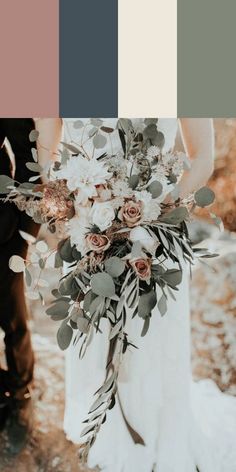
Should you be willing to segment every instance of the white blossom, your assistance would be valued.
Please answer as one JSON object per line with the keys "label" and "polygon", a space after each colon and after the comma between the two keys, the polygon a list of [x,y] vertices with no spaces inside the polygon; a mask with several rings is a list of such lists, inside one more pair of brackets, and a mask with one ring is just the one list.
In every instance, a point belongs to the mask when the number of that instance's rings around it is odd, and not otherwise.
{"label": "white blossom", "polygon": [[88,208],[81,208],[81,211],[75,216],[71,219],[69,221],[67,224],[67,230],[70,237],[72,247],[74,245],[75,245],[77,250],[84,256],[87,251],[87,249],[85,237],[86,235],[89,231],[90,225],[91,225],[89,219],[89,212]]}
{"label": "white blossom", "polygon": [[115,218],[115,213],[113,207],[110,202],[95,202],[90,212],[91,220],[94,225],[98,226],[101,231],[103,231],[110,227],[112,223]]}
{"label": "white blossom", "polygon": [[105,167],[103,163],[100,162],[95,159],[88,160],[81,156],[72,156],[67,162],[66,166],[62,170],[58,171],[57,176],[60,178],[67,180],[67,185],[70,191],[74,191],[78,190],[78,200],[81,202],[85,202],[92,197],[97,196],[96,186],[101,184],[105,184],[112,174],[107,171],[107,167]]}
{"label": "white blossom", "polygon": [[127,197],[132,195],[132,190],[129,186],[127,181],[123,180],[118,180],[112,183],[112,192],[114,196],[119,197]]}

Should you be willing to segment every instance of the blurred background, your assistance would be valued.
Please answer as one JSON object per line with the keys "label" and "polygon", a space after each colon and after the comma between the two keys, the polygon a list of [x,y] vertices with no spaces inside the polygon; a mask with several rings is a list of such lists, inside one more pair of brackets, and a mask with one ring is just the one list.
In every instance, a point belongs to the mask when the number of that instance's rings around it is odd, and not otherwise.
{"label": "blurred background", "polygon": [[[211,211],[221,218],[225,228],[223,232],[210,222],[205,211],[199,212],[191,230],[194,240],[198,243],[204,240],[203,246],[208,247],[220,255],[214,259],[207,259],[207,264],[199,264],[194,267],[191,283],[192,361],[193,374],[195,379],[209,378],[215,381],[221,390],[236,396],[236,119],[214,119],[216,142],[215,171],[208,185],[216,192],[216,203],[211,207]],[[10,472],[14,466],[18,472],[30,471],[35,472],[78,472],[82,469],[78,464],[78,448],[67,441],[62,433],[64,400],[64,356],[57,346],[56,335],[58,324],[51,321],[45,314],[45,310],[40,301],[29,301],[30,321],[36,360],[34,389],[35,411],[35,429],[28,447],[16,458],[7,456],[4,452],[4,446],[0,446],[0,472]],[[50,288],[60,276],[60,271],[52,273],[49,266],[43,276],[49,283],[49,287],[42,288],[47,306],[50,302]],[[56,243],[42,228],[40,236],[47,239],[49,247],[55,247]],[[0,341],[0,356],[4,363],[3,341]],[[177,148],[182,147],[179,135],[177,141]]]}

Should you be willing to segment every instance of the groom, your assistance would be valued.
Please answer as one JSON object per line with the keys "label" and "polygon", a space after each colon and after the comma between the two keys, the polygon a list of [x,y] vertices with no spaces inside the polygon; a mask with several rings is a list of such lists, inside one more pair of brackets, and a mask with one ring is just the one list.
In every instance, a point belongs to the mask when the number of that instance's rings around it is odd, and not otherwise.
{"label": "groom", "polygon": [[[32,425],[32,410],[29,386],[33,378],[34,358],[29,331],[27,325],[27,312],[24,294],[24,288],[23,273],[13,273],[9,268],[9,260],[12,255],[18,255],[25,259],[27,254],[27,242],[19,235],[19,229],[36,236],[40,227],[26,215],[17,209],[14,204],[0,202],[0,207],[0,327],[5,333],[4,341],[7,366],[7,370],[0,367],[0,429],[6,429],[11,452],[18,453],[25,444]],[[12,176],[12,167],[9,155],[13,153],[15,160],[15,166],[14,179],[19,182],[27,182],[32,173],[26,168],[26,162],[32,161],[31,144],[28,136],[34,128],[34,121],[30,119],[6,119],[0,118],[0,174]],[[5,145],[10,143],[10,147]],[[13,152],[8,153],[8,149]]]}

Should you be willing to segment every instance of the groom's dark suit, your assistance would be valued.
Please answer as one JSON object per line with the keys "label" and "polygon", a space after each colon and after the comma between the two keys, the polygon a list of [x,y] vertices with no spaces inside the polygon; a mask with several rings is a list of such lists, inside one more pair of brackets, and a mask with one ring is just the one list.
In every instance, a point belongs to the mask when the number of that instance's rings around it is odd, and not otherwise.
{"label": "groom's dark suit", "polygon": [[[27,254],[27,242],[19,235],[19,229],[36,236],[40,227],[25,214],[17,209],[14,204],[0,202],[0,326],[6,335],[4,339],[6,351],[7,370],[0,368],[0,399],[6,395],[19,398],[27,391],[27,387],[33,378],[34,359],[29,331],[27,325],[27,312],[24,294],[23,273],[13,273],[9,268],[9,258],[13,255],[19,255],[25,259]],[[34,128],[34,121],[30,119],[2,119],[0,121],[0,174],[11,175],[11,169],[10,160],[4,143],[5,137],[9,141],[15,157],[16,166],[15,179],[19,182],[27,182],[31,174],[25,164],[32,159],[31,149],[32,145],[29,139],[29,134]]]}

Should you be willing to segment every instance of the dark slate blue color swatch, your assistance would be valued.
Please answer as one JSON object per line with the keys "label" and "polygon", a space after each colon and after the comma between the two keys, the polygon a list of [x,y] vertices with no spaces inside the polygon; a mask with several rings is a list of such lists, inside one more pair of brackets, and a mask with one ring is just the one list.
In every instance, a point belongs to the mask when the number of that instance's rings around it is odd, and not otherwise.
{"label": "dark slate blue color swatch", "polygon": [[60,69],[59,73],[60,79],[60,85],[59,108],[61,117],[116,117],[118,113],[118,0],[60,0]]}

